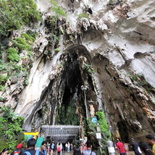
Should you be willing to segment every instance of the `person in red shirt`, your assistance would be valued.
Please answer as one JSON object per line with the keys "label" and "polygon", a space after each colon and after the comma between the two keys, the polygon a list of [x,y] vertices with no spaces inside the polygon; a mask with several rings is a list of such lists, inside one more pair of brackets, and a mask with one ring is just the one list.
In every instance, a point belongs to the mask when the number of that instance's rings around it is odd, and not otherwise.
{"label": "person in red shirt", "polygon": [[124,144],[121,142],[119,138],[117,138],[117,141],[116,146],[120,154],[121,155],[126,155],[126,152]]}

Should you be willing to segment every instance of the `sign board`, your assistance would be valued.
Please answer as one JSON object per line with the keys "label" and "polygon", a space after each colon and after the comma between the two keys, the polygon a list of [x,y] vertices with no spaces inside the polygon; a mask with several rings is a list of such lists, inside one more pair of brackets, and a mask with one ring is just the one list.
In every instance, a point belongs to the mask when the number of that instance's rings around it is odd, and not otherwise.
{"label": "sign board", "polygon": [[39,148],[40,148],[42,143],[44,140],[44,138],[42,137],[38,137],[36,143],[36,147]]}
{"label": "sign board", "polygon": [[108,147],[108,152],[111,153],[115,153],[115,151],[114,147]]}
{"label": "sign board", "polygon": [[102,138],[101,133],[96,133],[96,137],[97,139],[101,139]]}
{"label": "sign board", "polygon": [[95,125],[97,122],[97,117],[95,116],[93,118],[92,116],[92,121]]}
{"label": "sign board", "polygon": [[39,134],[39,132],[24,132],[25,137],[29,137],[28,138],[33,136],[35,139],[36,139]]}
{"label": "sign board", "polygon": [[84,143],[88,142],[87,141],[87,137],[84,137]]}

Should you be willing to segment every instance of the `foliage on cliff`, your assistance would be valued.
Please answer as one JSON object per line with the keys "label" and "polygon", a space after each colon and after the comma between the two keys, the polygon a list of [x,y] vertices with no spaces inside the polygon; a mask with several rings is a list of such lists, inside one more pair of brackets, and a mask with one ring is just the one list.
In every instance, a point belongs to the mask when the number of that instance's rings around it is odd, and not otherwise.
{"label": "foliage on cliff", "polygon": [[[31,27],[33,26],[35,22],[39,21],[41,19],[41,15],[37,9],[37,7],[34,1],[32,0],[0,0],[0,52],[0,74],[1,72],[0,81],[0,91],[2,91],[5,89],[5,85],[6,81],[10,78],[11,74],[14,72],[19,74],[22,70],[22,72],[26,72],[30,69],[27,67],[29,62],[28,63],[28,59],[29,57],[31,62],[32,44],[34,41],[35,37],[32,32],[23,33],[20,37],[14,36],[14,38],[10,39],[11,34],[14,30],[18,30],[24,25]],[[21,51],[23,50],[27,51],[25,55],[21,58]]]}
{"label": "foliage on cliff", "polygon": [[14,30],[19,29],[20,29],[22,25],[29,25],[30,27],[30,24],[35,22],[41,19],[40,13],[38,12],[36,8],[36,4],[32,1],[34,0],[0,0],[0,33],[0,37],[10,35],[8,34]]}
{"label": "foliage on cliff", "polygon": [[[6,46],[8,47],[1,46],[3,47],[0,54],[0,74],[1,72],[0,79],[0,91],[3,91],[5,88],[5,84],[8,79],[13,75],[11,74],[16,74],[16,78],[22,72],[27,75],[25,77],[29,76],[28,75],[28,73],[32,63],[32,55],[33,57],[32,46],[34,41],[36,37],[36,33],[29,30],[27,33],[22,33],[20,37],[17,37],[9,41],[11,45],[10,47]],[[20,54],[22,53],[23,50],[24,52],[24,54]],[[5,54],[5,59],[3,59],[3,58]],[[25,83],[26,85],[26,82]]]}
{"label": "foliage on cliff", "polygon": [[[92,118],[88,119],[87,122],[89,127],[88,132],[91,135],[95,137],[96,135],[96,133],[101,133],[102,137],[100,141],[102,147],[100,147],[100,151],[104,153],[105,153],[105,152],[107,145],[107,139],[108,141],[111,137],[111,135],[109,131],[108,123],[107,123],[105,115],[103,111],[97,111],[96,113],[97,121],[96,123],[92,121]],[[101,130],[97,130],[98,127]]]}
{"label": "foliage on cliff", "polygon": [[11,108],[3,107],[5,108],[0,108],[0,109],[3,114],[0,118],[0,150],[1,150],[6,147],[6,148],[10,148],[8,149],[13,150],[17,144],[23,141],[24,139],[24,137],[22,133],[22,129],[21,125],[22,127],[23,118],[18,116],[9,109]]}
{"label": "foliage on cliff", "polygon": [[56,16],[66,16],[66,14],[63,9],[59,6],[58,5],[56,1],[55,0],[51,0],[52,8],[53,11],[55,12]]}
{"label": "foliage on cliff", "polygon": [[110,136],[110,134],[108,130],[109,130],[108,127],[108,126],[104,113],[102,111],[98,111],[97,113],[96,111],[96,114],[98,118],[99,128],[100,126],[101,131],[107,135],[108,136]]}

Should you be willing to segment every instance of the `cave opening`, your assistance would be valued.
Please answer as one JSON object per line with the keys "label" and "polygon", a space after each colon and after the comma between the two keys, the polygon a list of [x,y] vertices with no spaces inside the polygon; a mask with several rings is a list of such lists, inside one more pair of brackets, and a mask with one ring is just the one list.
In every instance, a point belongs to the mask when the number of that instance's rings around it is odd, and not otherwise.
{"label": "cave opening", "polygon": [[[51,136],[52,139],[60,141],[64,141],[69,140],[69,137],[65,136],[71,135],[76,130],[72,128],[78,128],[78,132],[76,133],[76,137],[70,137],[70,141],[71,140],[75,140],[77,138],[86,136],[88,125],[86,122],[86,111],[90,112],[89,111],[89,104],[93,103],[91,102],[94,96],[94,91],[93,82],[90,71],[90,56],[85,47],[78,45],[79,46],[74,46],[68,49],[60,58],[61,67],[63,65],[59,74],[56,78],[51,80],[46,92],[45,105],[47,105],[45,112],[47,109],[47,115],[43,115],[47,118],[49,117],[50,120],[43,123],[41,130],[42,135],[46,137],[47,136]],[[87,90],[83,90],[81,86],[85,86],[89,85]],[[85,107],[87,102],[88,108]],[[66,134],[66,130],[68,131]],[[59,136],[63,134],[63,136]],[[45,132],[44,129],[42,129],[45,128]]]}
{"label": "cave opening", "polygon": [[126,143],[130,142],[129,141],[129,138],[128,131],[125,121],[119,121],[117,124],[120,135],[121,140]]}
{"label": "cave opening", "polygon": [[79,105],[78,106],[80,95],[81,97],[81,86],[83,83],[82,77],[81,76],[80,65],[78,60],[78,56],[76,53],[72,53],[67,55],[67,60],[64,66],[64,70],[62,74],[62,81],[63,91],[62,102],[59,108],[58,107],[58,111],[56,119],[56,124],[67,125],[79,125],[80,123],[80,119],[79,115],[76,111]]}

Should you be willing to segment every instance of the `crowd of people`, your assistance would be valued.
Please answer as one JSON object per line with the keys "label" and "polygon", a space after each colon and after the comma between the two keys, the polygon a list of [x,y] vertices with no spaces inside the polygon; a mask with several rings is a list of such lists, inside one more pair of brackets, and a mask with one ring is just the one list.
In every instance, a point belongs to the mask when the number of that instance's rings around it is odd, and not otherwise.
{"label": "crowd of people", "polygon": [[56,144],[53,140],[51,144],[49,142],[47,145],[47,155],[53,155],[53,152],[56,151],[58,152],[58,155],[60,154],[61,155],[62,153],[62,151],[70,152],[73,148],[73,144],[69,142],[68,142],[64,144],[59,142]]}
{"label": "crowd of people", "polygon": [[53,140],[52,143],[48,143],[45,141],[44,140],[39,148],[36,148],[36,141],[33,137],[29,139],[28,138],[26,148],[24,148],[22,143],[18,144],[14,150],[10,153],[8,148],[3,149],[0,154],[1,155],[53,155],[53,154],[55,151],[57,155],[62,155],[62,152],[67,152],[69,153],[72,149],[74,155],[88,155],[86,154],[96,155],[92,150],[92,145],[89,143],[80,145],[76,145],[74,146],[69,142],[67,142],[66,144],[58,143],[60,142],[56,143]]}
{"label": "crowd of people", "polygon": [[[135,155],[155,155],[155,138],[154,136],[149,134],[150,135],[146,135],[146,142],[139,142],[139,143],[134,140],[134,138],[131,138],[131,140],[130,147],[131,145],[133,152],[134,150]],[[121,155],[126,155],[126,153],[127,151],[123,142],[122,143],[118,137],[117,140],[117,141],[115,145],[116,148],[120,154]]]}
{"label": "crowd of people", "polygon": [[[40,147],[41,148],[36,148],[36,140],[33,138],[31,138],[27,140],[27,145],[25,149],[23,148],[23,144],[21,143],[16,146],[15,150],[11,153],[10,153],[8,148],[5,148],[1,151],[0,155],[53,155],[53,152],[56,152],[57,155],[62,155],[62,151],[63,153],[64,151],[69,153],[72,149],[73,151],[73,155],[95,155],[97,154],[93,151],[92,150],[92,145],[90,142],[82,143],[74,145],[69,142],[67,142],[66,144],[58,143],[60,142],[56,143],[53,140],[52,143],[48,143],[45,141],[43,141]],[[150,135],[146,135],[146,142],[139,142],[139,143],[134,140],[134,138],[131,138],[130,147],[131,145],[133,152],[134,150],[135,155],[155,155],[155,138],[154,136],[149,134]],[[115,148],[119,153],[121,155],[125,155],[127,154],[127,150],[123,142],[122,143],[118,137],[115,144]]]}
{"label": "crowd of people", "polygon": [[92,151],[92,144],[90,142],[84,143],[83,142],[80,144],[76,144],[73,149],[73,155],[96,155],[96,153]]}
{"label": "crowd of people", "polygon": [[57,155],[62,155],[63,150],[64,152],[68,152],[68,153],[72,151],[73,149],[73,155],[96,155],[96,153],[92,151],[92,144],[89,142],[85,143],[81,142],[81,144],[77,144],[73,146],[73,144],[69,142],[65,143],[66,144],[59,143],[58,142],[56,146],[54,142],[54,141],[50,144],[48,144],[48,155],[53,155],[53,152],[56,151],[57,153]]}

